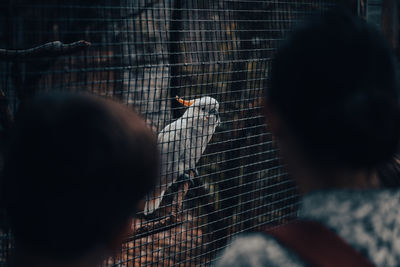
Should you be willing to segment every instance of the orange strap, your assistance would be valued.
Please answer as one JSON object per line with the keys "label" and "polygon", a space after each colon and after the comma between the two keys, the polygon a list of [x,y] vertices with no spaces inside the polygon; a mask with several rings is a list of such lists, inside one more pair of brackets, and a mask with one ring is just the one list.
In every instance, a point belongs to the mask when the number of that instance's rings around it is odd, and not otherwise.
{"label": "orange strap", "polygon": [[296,253],[303,261],[311,266],[318,267],[370,267],[374,266],[371,261],[353,248],[348,244],[343,239],[320,223],[309,221],[295,221],[295,222],[287,224],[271,230],[267,230],[266,233],[271,236],[284,246]]}

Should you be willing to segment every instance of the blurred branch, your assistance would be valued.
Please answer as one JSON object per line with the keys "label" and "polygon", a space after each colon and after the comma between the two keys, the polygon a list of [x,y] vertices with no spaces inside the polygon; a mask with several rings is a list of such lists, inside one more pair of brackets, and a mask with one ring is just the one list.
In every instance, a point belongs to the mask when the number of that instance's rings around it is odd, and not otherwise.
{"label": "blurred branch", "polygon": [[46,57],[55,57],[63,55],[66,55],[81,51],[91,46],[90,42],[82,40],[68,44],[65,44],[59,41],[50,42],[39,46],[27,49],[22,49],[18,50],[14,49],[10,50],[6,49],[0,49],[0,59],[7,60],[25,59],[29,58]]}
{"label": "blurred branch", "polygon": [[[0,60],[4,60],[13,61],[12,68],[12,75],[15,88],[17,95],[20,100],[33,95],[34,90],[36,87],[44,72],[55,62],[49,59],[49,57],[56,57],[64,55],[69,55],[86,49],[92,45],[89,41],[82,40],[67,44],[65,44],[59,41],[50,42],[39,46],[27,49],[0,49]],[[23,73],[23,68],[24,60],[32,59],[35,58],[38,60],[29,62],[29,66],[35,69],[35,73],[29,73],[25,75]]]}

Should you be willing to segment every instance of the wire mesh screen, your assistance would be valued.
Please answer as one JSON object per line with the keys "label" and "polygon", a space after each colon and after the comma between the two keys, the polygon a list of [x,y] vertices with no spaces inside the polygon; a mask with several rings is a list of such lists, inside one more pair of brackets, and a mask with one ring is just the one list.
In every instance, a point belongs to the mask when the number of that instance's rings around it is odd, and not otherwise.
{"label": "wire mesh screen", "polygon": [[[175,266],[193,266],[210,264],[233,236],[241,232],[257,230],[261,227],[279,225],[295,218],[298,201],[296,188],[281,164],[270,133],[266,132],[262,111],[261,95],[266,83],[271,59],[280,41],[296,22],[305,15],[328,8],[331,3],[323,0],[273,0],[269,1],[251,0],[174,0],[93,0],[87,1],[20,0],[1,2],[0,8],[8,11],[0,18],[0,56],[1,122],[4,129],[12,120],[12,116],[21,101],[27,101],[40,91],[83,91],[111,98],[131,106],[143,115],[151,128],[158,134],[163,160],[161,181],[148,197],[143,211],[132,221],[131,234],[127,239],[120,254],[105,261],[103,266],[141,266],[152,265]],[[0,262],[6,262],[12,246],[10,234],[4,226],[0,233]],[[191,116],[191,125],[182,126],[185,116]]]}

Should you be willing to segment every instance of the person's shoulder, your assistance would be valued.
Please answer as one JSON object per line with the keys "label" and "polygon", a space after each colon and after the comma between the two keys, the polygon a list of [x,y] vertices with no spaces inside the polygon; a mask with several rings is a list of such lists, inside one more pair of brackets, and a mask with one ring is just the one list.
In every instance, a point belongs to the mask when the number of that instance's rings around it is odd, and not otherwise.
{"label": "person's shoulder", "polygon": [[253,233],[239,236],[232,241],[229,246],[225,249],[217,260],[215,266],[218,267],[232,266],[230,267],[249,266],[255,267],[260,266],[278,266],[299,267],[304,265],[296,255],[282,246],[273,238],[267,235],[260,233]]}

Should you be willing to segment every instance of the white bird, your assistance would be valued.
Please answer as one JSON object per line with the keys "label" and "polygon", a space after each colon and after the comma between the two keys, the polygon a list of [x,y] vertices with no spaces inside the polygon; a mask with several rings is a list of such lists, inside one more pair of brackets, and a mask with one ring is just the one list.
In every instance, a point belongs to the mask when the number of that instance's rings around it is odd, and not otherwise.
{"label": "white bird", "polygon": [[195,167],[205,150],[217,127],[220,123],[219,111],[219,104],[217,100],[208,96],[188,101],[177,97],[177,101],[188,108],[180,118],[165,127],[158,135],[158,141],[161,153],[161,163],[162,161],[160,180],[158,184],[151,195],[147,196],[144,212],[146,216],[156,211],[159,207],[166,191],[178,178],[183,175],[190,180],[189,172],[192,170],[197,173]]}

